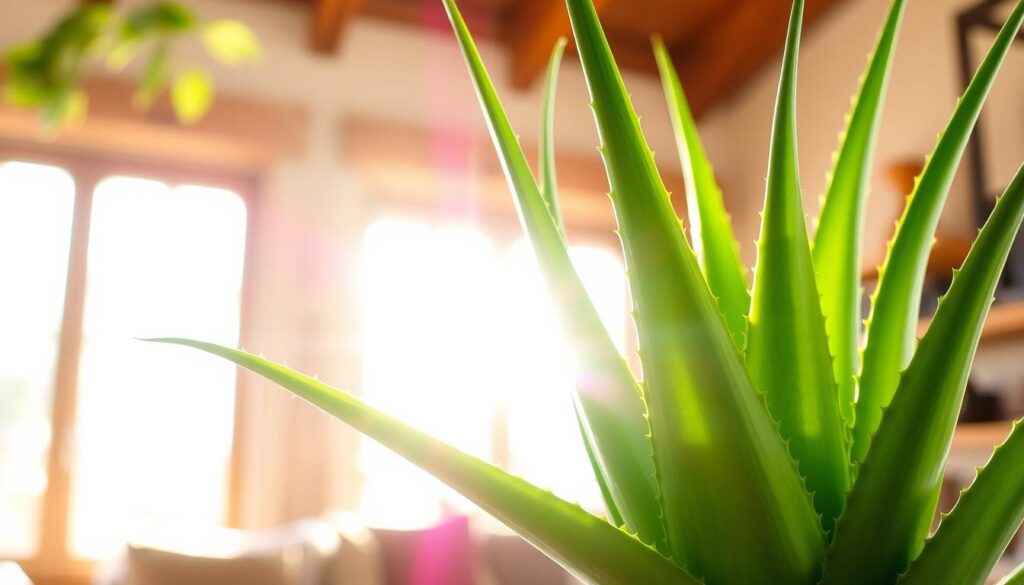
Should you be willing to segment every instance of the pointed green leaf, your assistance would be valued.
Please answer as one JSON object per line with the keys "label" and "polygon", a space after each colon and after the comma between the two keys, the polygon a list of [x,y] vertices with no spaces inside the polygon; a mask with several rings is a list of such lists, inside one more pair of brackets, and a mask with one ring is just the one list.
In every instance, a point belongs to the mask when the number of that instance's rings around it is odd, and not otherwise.
{"label": "pointed green leaf", "polygon": [[1001,580],[999,581],[997,585],[1024,585],[1024,564],[1022,564]]}
{"label": "pointed green leaf", "polygon": [[859,349],[861,325],[861,236],[878,128],[882,116],[883,102],[893,61],[897,37],[904,12],[905,0],[894,0],[849,115],[847,127],[841,136],[839,149],[823,200],[822,208],[812,250],[817,279],[840,395],[840,405],[848,426],[853,426],[857,376],[860,365]]}
{"label": "pointed green leaf", "polygon": [[453,0],[444,1],[468,65],[497,150],[516,202],[521,221],[530,239],[569,338],[580,371],[576,394],[583,426],[589,430],[584,436],[599,461],[600,479],[612,497],[610,509],[621,516],[628,528],[667,553],[666,537],[661,518],[644,401],[641,390],[607,333],[571,262],[565,240],[537,184],[468,30]]}
{"label": "pointed green leaf", "polygon": [[1024,519],[1024,427],[1018,421],[1006,442],[997,448],[991,459],[968,490],[963,493],[952,512],[944,518],[937,532],[926,544],[920,556],[915,559],[907,573],[898,581],[902,585],[931,585],[944,582],[965,585],[983,585]]}
{"label": "pointed green leaf", "polygon": [[542,194],[548,205],[550,213],[564,236],[564,227],[557,199],[557,179],[555,153],[555,143],[554,122],[558,75],[567,41],[564,37],[558,39],[551,55],[544,92],[543,116],[540,146],[540,167]]}
{"label": "pointed green leaf", "polygon": [[591,0],[569,0],[569,13],[591,95],[631,281],[662,501],[673,557],[693,574],[714,583],[812,583],[819,572],[825,540],[809,497],[759,394],[753,388],[739,352],[683,234],[644,138]]}
{"label": "pointed green leaf", "polygon": [[653,549],[601,519],[485,462],[464,453],[364,404],[352,396],[274,363],[244,352],[206,343],[181,339],[160,339],[155,341],[192,347],[219,356],[256,373],[281,386],[365,434],[446,483],[517,532],[535,546],[582,580],[595,585],[634,585],[638,583],[695,585],[699,583]]}
{"label": "pointed green leaf", "polygon": [[811,492],[824,529],[829,531],[840,512],[851,482],[846,428],[843,421],[811,255],[802,200],[797,155],[796,98],[797,68],[803,0],[794,2],[773,129],[767,187],[750,316],[747,362],[755,387],[764,393],[770,413],[778,420],[781,434],[787,441]]}
{"label": "pointed green leaf", "polygon": [[[542,194],[552,217],[564,240],[566,235],[559,208],[556,165],[554,142],[554,116],[558,74],[567,41],[563,36],[557,41],[552,53],[546,78],[540,146],[540,162]],[[586,413],[578,398],[573,402],[585,449],[595,474],[608,514],[616,525],[623,525],[624,521],[609,487],[609,481],[615,481],[606,475],[595,447],[596,441],[586,422]],[[659,544],[664,544],[663,537]]]}
{"label": "pointed green leaf", "polygon": [[892,584],[921,550],[935,511],[945,464],[977,344],[1004,264],[1024,214],[1024,166],[1000,199],[941,304],[908,369],[902,374],[898,390],[886,412],[867,459],[863,462],[843,515],[837,523],[835,537],[826,562],[823,583],[829,585],[871,583],[881,585]]}
{"label": "pointed green leaf", "polygon": [[656,36],[653,46],[670,111],[685,180],[691,242],[712,293],[718,300],[721,310],[738,346],[742,349],[745,345],[750,300],[745,268],[741,262],[739,250],[723,200],[722,194],[705,151],[679,78],[663,40]]}
{"label": "pointed green leaf", "polygon": [[893,398],[901,371],[907,367],[913,354],[924,277],[939,218],[960,160],[998,70],[1024,19],[1024,2],[1018,2],[956,109],[927,164],[901,219],[881,272],[868,323],[853,436],[852,459],[857,464],[865,459],[872,437],[879,425],[883,410]]}

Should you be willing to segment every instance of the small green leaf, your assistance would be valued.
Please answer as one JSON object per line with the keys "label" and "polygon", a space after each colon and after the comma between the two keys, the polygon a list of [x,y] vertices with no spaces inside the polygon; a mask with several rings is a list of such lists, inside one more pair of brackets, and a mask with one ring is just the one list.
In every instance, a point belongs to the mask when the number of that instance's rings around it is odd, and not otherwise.
{"label": "small green leaf", "polygon": [[668,549],[660,511],[643,393],[610,338],[570,259],[565,239],[551,213],[551,208],[539,189],[527,161],[464,21],[453,0],[444,0],[450,19],[468,65],[505,174],[516,201],[520,220],[530,239],[560,316],[580,371],[575,395],[585,440],[598,461],[599,480],[610,495],[609,511],[622,518],[628,528],[667,553]]}
{"label": "small green leaf", "polygon": [[568,41],[564,38],[559,38],[551,55],[544,92],[543,116],[540,146],[541,192],[548,205],[551,214],[563,235],[565,231],[557,199],[557,175],[556,171],[554,122],[558,75],[561,61]]}
{"label": "small green leaf", "polygon": [[772,137],[767,186],[751,308],[747,362],[755,387],[764,393],[769,410],[779,424],[782,437],[787,441],[811,492],[825,531],[830,531],[843,506],[851,481],[846,427],[842,415],[807,233],[798,166],[796,112],[797,68],[803,0],[797,0],[794,5],[784,60]]}
{"label": "small green leaf", "polygon": [[1018,421],[1006,442],[997,448],[991,459],[968,490],[963,493],[952,512],[942,520],[940,527],[900,580],[900,585],[931,585],[944,582],[962,585],[983,585],[1024,519],[1024,427]]}
{"label": "small green leaf", "polygon": [[658,173],[591,0],[568,0],[569,13],[590,93],[627,263],[634,304],[663,512],[674,560],[695,575],[712,583],[774,584],[783,583],[811,583],[819,573],[825,545],[819,520],[786,448],[768,414],[761,396],[754,390],[738,350],[685,237]]}
{"label": "small green leaf", "polygon": [[235,66],[261,62],[263,55],[263,50],[256,36],[248,26],[240,21],[229,19],[221,19],[210,22],[202,29],[202,38],[209,53],[218,61],[226,65]]}
{"label": "small green leaf", "polygon": [[179,121],[185,124],[194,124],[204,117],[212,105],[214,97],[214,86],[213,81],[207,71],[201,68],[192,68],[184,71],[175,78],[171,92],[172,105]]}
{"label": "small green leaf", "polygon": [[849,115],[847,127],[841,136],[839,148],[823,199],[822,208],[812,250],[818,285],[840,394],[840,403],[847,425],[852,428],[855,418],[856,377],[860,369],[861,305],[861,236],[877,135],[883,108],[883,100],[892,66],[896,42],[905,7],[905,0],[894,0]]}
{"label": "small green leaf", "polygon": [[994,82],[996,75],[1024,20],[1024,2],[1018,2],[955,110],[907,204],[880,275],[868,324],[853,436],[852,459],[857,464],[865,459],[873,436],[881,421],[883,409],[890,403],[896,391],[900,374],[908,365],[914,352],[922,289],[929,255],[940,216],[957,168],[985,100]]}
{"label": "small green leaf", "polygon": [[[897,391],[885,414],[866,461],[862,464],[844,513],[837,524],[835,536],[825,566],[823,585],[892,584],[920,552],[934,516],[945,465],[971,367],[989,307],[1024,214],[1024,166],[1001,197],[939,307],[908,369],[902,374]],[[961,583],[957,579],[942,582]]]}
{"label": "small green leaf", "polygon": [[716,297],[737,346],[742,349],[746,346],[747,320],[750,304],[746,272],[741,260],[739,250],[714,172],[706,154],[679,78],[665,44],[659,36],[654,39],[654,48],[660,73],[673,122],[676,140],[684,174],[691,241],[712,293]]}
{"label": "small green leaf", "polygon": [[274,363],[246,353],[206,343],[181,339],[163,339],[154,341],[189,346],[221,357],[252,371],[285,388],[380,443],[440,479],[507,525],[578,578],[591,585],[626,585],[649,584],[700,585],[698,581],[650,547],[603,520],[483,461],[464,453],[366,405],[350,395]]}

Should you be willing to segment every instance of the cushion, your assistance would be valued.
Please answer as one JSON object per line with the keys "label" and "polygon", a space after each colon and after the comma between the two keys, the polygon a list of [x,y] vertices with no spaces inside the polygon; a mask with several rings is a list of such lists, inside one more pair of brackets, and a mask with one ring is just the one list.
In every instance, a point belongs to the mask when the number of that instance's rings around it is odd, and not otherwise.
{"label": "cushion", "polygon": [[375,529],[374,533],[380,545],[381,555],[385,570],[385,585],[475,585],[472,539],[467,517],[456,517],[429,529],[413,531],[406,531]]}

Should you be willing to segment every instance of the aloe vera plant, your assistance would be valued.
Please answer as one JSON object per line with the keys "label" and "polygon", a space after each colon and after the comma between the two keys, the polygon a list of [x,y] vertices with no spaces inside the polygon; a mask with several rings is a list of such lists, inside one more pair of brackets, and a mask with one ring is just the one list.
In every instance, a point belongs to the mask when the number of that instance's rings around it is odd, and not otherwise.
{"label": "aloe vera plant", "polygon": [[[325,384],[248,353],[193,340],[158,340],[202,349],[265,376],[421,466],[501,520],[584,582],[605,585],[983,583],[1024,518],[1024,431],[1019,423],[932,536],[928,535],[966,381],[1003,265],[1024,215],[1024,166],[994,208],[919,344],[915,337],[920,293],[932,239],[952,178],[997,71],[1024,19],[1024,0],[1017,3],[931,155],[889,247],[864,337],[860,320],[860,241],[872,156],[905,0],[893,0],[840,142],[816,231],[809,235],[802,205],[796,138],[796,79],[804,0],[794,0],[775,115],[757,266],[750,288],[719,190],[670,57],[659,40],[654,43],[685,172],[690,231],[688,240],[671,204],[590,0],[567,0],[571,24],[591,95],[632,293],[644,379],[636,379],[611,342],[569,259],[558,203],[553,151],[554,84],[563,45],[556,47],[548,77],[539,181],[534,177],[454,0],[443,0],[466,60],[525,230],[530,237],[582,374],[574,395],[579,424],[609,515],[600,518],[478,459],[460,452]],[[1019,583],[1024,570],[1005,581]]]}

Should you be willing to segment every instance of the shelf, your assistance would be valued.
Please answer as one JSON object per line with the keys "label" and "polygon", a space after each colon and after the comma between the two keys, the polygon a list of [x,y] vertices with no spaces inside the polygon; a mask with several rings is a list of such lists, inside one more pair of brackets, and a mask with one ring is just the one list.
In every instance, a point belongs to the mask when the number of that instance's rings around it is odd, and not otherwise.
{"label": "shelf", "polygon": [[1000,421],[987,423],[964,423],[957,426],[952,443],[953,448],[960,449],[972,449],[979,448],[990,449],[1002,443],[1008,435],[1013,425],[1013,421]]}
{"label": "shelf", "polygon": [[[997,339],[1024,334],[1024,301],[1015,301],[998,304],[994,304],[987,317],[982,333],[982,340]],[[918,334],[923,335],[931,319],[924,319],[919,323]]]}

